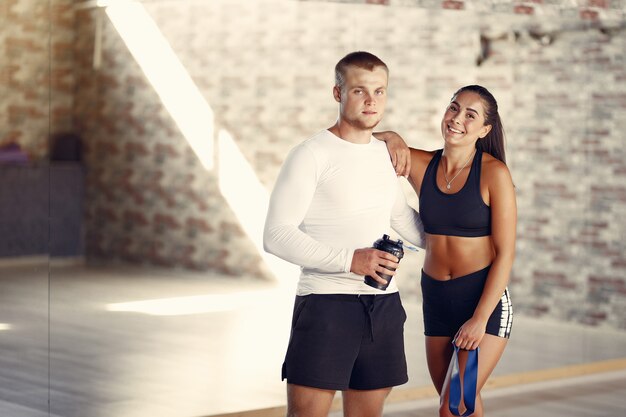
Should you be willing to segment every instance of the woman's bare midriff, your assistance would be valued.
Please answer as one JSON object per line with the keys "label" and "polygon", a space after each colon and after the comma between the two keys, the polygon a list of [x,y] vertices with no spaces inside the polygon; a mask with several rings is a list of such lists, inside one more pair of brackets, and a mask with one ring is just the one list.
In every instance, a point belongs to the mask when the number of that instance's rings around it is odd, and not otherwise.
{"label": "woman's bare midriff", "polygon": [[430,276],[438,280],[448,280],[460,277],[483,269],[491,264],[495,256],[494,250],[491,241],[490,236],[474,237],[464,237],[440,235],[434,235],[426,234],[426,255],[423,267],[425,273]]}

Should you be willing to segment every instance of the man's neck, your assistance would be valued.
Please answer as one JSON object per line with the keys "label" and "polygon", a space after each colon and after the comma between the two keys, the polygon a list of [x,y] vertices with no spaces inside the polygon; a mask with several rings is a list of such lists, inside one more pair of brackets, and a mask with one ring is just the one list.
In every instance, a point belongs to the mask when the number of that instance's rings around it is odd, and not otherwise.
{"label": "man's neck", "polygon": [[373,129],[357,129],[345,122],[339,120],[332,126],[328,130],[332,133],[338,137],[349,142],[357,144],[365,144],[370,143]]}

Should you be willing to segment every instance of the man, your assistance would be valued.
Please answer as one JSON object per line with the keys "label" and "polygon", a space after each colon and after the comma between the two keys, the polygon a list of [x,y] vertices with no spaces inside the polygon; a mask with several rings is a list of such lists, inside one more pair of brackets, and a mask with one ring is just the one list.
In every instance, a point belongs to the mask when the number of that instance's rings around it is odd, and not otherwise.
{"label": "man", "polygon": [[399,259],[390,254],[370,247],[392,227],[404,238],[420,247],[422,240],[421,222],[417,213],[407,205],[384,143],[373,138],[372,132],[383,116],[387,97],[388,68],[378,57],[366,52],[354,52],[341,59],[335,67],[336,84],[333,89],[334,98],[339,104],[339,118],[333,126],[320,132],[292,149],[283,165],[272,194],[264,232],[264,250],[302,267],[294,308],[291,335],[282,372],[283,379],[287,379],[288,416],[327,416],[337,389],[343,392],[344,416],[381,416],[385,399],[394,386],[406,383],[408,379],[404,348],[403,327],[406,317],[394,278],[385,292],[362,283],[366,274],[382,283],[386,283],[377,273],[393,275]]}

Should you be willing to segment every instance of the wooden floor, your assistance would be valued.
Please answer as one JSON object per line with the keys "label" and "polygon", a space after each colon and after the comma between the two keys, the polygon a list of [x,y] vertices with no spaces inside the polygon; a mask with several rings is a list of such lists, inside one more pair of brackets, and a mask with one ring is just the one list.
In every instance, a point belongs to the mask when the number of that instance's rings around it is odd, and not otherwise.
{"label": "wooden floor", "polygon": [[[626,415],[626,371],[619,371],[610,373],[524,385],[502,389],[486,390],[483,395],[485,415],[489,417],[597,417],[610,417]],[[436,399],[409,402],[387,406],[385,415],[389,417],[432,417],[438,415],[438,404]],[[338,412],[330,417],[340,417],[342,413]]]}
{"label": "wooden floor", "polygon": [[[114,266],[88,267],[33,265],[0,266],[0,417],[200,417],[233,413],[244,416],[284,415],[285,389],[279,373],[287,340],[294,291],[245,278],[224,277],[178,271]],[[626,333],[562,324],[516,316],[511,342],[494,375],[494,380],[510,381],[499,392],[509,391],[507,395],[484,396],[490,417],[545,416],[593,416],[624,415],[626,377],[614,378],[610,383],[585,379],[561,389],[558,384],[534,391],[515,384],[515,378],[552,369],[573,369],[583,363],[594,363],[626,357]],[[404,301],[408,316],[406,336],[410,383],[393,391],[401,400],[390,401],[386,414],[398,417],[432,415],[437,398],[427,394],[430,383],[425,367],[420,306],[416,298],[405,296]],[[581,401],[588,405],[575,406]]]}

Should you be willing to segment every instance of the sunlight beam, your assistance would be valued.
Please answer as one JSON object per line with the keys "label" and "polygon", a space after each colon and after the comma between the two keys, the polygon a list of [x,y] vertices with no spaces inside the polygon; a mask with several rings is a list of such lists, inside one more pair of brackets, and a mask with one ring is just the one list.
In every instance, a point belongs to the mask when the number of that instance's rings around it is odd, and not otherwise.
{"label": "sunlight beam", "polygon": [[253,308],[257,308],[265,304],[276,305],[277,296],[281,295],[280,289],[276,290],[261,290],[257,291],[241,292],[230,294],[212,294],[166,298],[134,301],[108,304],[106,307],[107,311],[116,312],[126,312],[139,313],[158,316],[174,316],[213,313],[232,311]]}
{"label": "sunlight beam", "polygon": [[163,103],[205,168],[209,170],[213,169],[214,114],[211,108],[204,98],[156,24],[141,4],[137,2],[112,3],[106,7],[106,13],[128,48],[161,99]]}
{"label": "sunlight beam", "polygon": [[294,287],[299,275],[299,267],[265,252],[263,248],[263,229],[269,205],[269,194],[256,175],[252,168],[229,133],[221,129],[218,136],[218,163],[219,185],[221,192],[239,220],[244,230],[254,244],[257,250],[281,285]]}
{"label": "sunlight beam", "polygon": [[[133,1],[114,2],[110,1],[104,3],[107,15],[181,131],[207,170],[212,170],[214,165],[214,114],[209,104],[204,98],[184,67],[154,21],[140,3]],[[240,222],[245,232],[252,241],[259,254],[276,278],[279,283],[288,288],[294,287],[299,273],[299,268],[265,252],[262,243],[263,228],[269,202],[269,194],[257,177],[253,169],[237,146],[231,135],[226,130],[220,130],[218,137],[219,152],[216,156],[219,164],[219,183],[220,191]]]}

